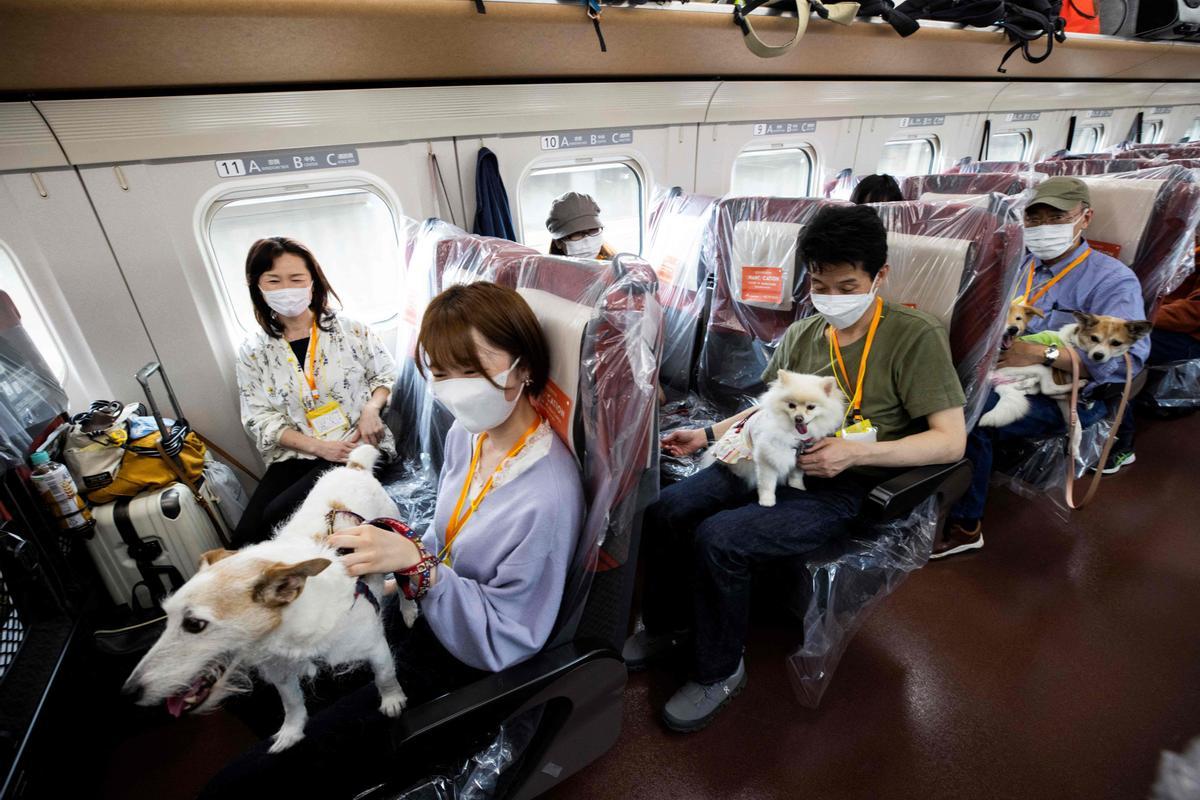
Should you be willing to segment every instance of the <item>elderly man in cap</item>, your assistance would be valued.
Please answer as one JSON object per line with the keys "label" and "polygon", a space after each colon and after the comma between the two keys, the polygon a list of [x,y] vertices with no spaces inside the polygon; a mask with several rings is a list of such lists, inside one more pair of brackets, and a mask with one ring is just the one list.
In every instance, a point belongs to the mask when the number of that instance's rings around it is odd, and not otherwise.
{"label": "elderly man in cap", "polygon": [[[1020,274],[1018,292],[1028,304],[1041,308],[1046,317],[1031,319],[1026,332],[1056,331],[1073,320],[1073,310],[1131,320],[1145,320],[1145,309],[1138,277],[1123,263],[1093,248],[1084,236],[1093,216],[1087,184],[1075,177],[1053,177],[1040,184],[1025,211],[1025,243],[1030,255]],[[952,511],[949,523],[934,547],[934,559],[983,547],[982,520],[989,482],[994,443],[1007,438],[1038,438],[1064,433],[1067,427],[1057,402],[1039,395],[1030,397],[1031,411],[1026,417],[1002,428],[975,428],[969,436],[965,455],[975,468],[971,488]],[[1124,361],[1118,358],[1100,365],[1080,358],[1080,370],[1089,381],[1079,405],[1080,424],[1086,427],[1109,413],[1106,402],[1092,397],[1101,385],[1124,382]],[[1016,340],[1000,357],[999,366],[1045,365],[1070,371],[1069,355],[1057,347]],[[1150,348],[1150,338],[1144,338],[1130,351],[1135,374],[1141,370]],[[1106,472],[1132,462],[1132,450],[1112,453]],[[997,398],[993,391],[984,410],[990,410]]]}
{"label": "elderly man in cap", "polygon": [[547,229],[553,238],[549,252],[555,255],[605,260],[611,260],[616,252],[603,241],[603,227],[600,217],[601,210],[595,200],[589,195],[576,192],[567,192],[552,202],[546,224]]}

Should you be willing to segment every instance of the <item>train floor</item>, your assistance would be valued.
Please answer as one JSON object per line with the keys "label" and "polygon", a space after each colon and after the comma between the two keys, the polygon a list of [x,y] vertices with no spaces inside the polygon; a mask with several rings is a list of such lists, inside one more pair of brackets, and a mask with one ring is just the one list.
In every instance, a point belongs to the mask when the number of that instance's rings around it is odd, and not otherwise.
{"label": "train floor", "polygon": [[[631,676],[625,699],[623,734],[612,751],[547,795],[552,798],[910,798],[1146,798],[1163,749],[1180,750],[1200,731],[1200,521],[1199,415],[1172,421],[1140,420],[1136,464],[1105,480],[1094,504],[1066,520],[1043,501],[1033,502],[998,488],[988,502],[984,549],[930,565],[912,576],[870,616],[847,650],[818,711],[798,706],[787,683],[784,659],[796,637],[780,629],[759,626],[748,643],[748,687],[706,730],[688,736],[669,733],[658,720],[661,707],[676,686],[676,675],[656,670]],[[191,797],[220,764],[252,741],[251,733],[229,715],[222,713],[174,721],[161,714],[141,725],[87,739],[104,771],[97,782],[101,798]]]}

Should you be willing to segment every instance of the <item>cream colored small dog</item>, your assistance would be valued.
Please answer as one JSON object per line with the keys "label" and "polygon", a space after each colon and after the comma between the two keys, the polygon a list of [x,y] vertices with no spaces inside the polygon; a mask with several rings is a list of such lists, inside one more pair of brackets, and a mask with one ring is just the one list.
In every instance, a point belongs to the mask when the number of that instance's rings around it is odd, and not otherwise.
{"label": "cream colored small dog", "polygon": [[780,370],[777,378],[760,398],[759,406],[751,415],[730,429],[705,455],[703,465],[719,462],[746,481],[751,488],[757,487],[759,506],[770,507],[776,505],[776,487],[783,482],[796,489],[804,490],[803,472],[796,465],[798,453],[838,430],[845,414],[845,402],[834,378],[802,374]]}
{"label": "cream colored small dog", "polygon": [[[346,573],[336,551],[326,543],[331,511],[349,510],[366,519],[397,516],[397,507],[371,472],[380,452],[366,444],[351,451],[347,464],[324,473],[295,514],[282,524],[270,540],[235,551],[215,550],[205,554],[198,573],[163,603],[168,625],[160,639],[135,668],[122,690],[144,706],[164,702],[172,715],[214,710],[227,695],[250,689],[249,672],[254,671],[277,688],[286,714],[270,750],[278,753],[303,738],[307,714],[301,679],[314,676],[321,665],[335,668],[365,662],[371,665],[381,697],[380,711],[389,716],[398,716],[406,705],[376,604],[383,594],[384,578],[377,574],[359,580]],[[405,600],[404,618],[411,626],[415,604]],[[351,527],[355,523],[344,515],[337,528]]]}

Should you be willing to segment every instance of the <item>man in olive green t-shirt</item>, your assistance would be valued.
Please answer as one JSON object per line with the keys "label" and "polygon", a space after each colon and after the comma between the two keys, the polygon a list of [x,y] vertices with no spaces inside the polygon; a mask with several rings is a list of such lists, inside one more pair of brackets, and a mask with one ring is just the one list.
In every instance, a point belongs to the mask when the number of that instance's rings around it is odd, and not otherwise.
{"label": "man in olive green t-shirt", "polygon": [[[875,441],[832,437],[817,442],[798,458],[808,491],[779,486],[775,507],[759,507],[755,490],[719,464],[666,488],[644,516],[646,575],[642,629],[626,641],[623,654],[631,670],[645,665],[694,635],[691,678],[667,703],[662,714],[669,728],[691,732],[705,726],[746,681],[742,652],[748,623],[751,573],[761,563],[808,553],[847,531],[882,469],[951,462],[962,458],[965,445],[964,399],[943,327],[929,315],[877,299],[877,291],[887,275],[887,234],[876,211],[866,206],[825,208],[806,227],[797,250],[797,275],[806,265],[811,278],[811,299],[819,315],[792,324],[764,373],[764,381],[772,381],[779,369],[838,377],[848,398],[862,397],[846,420],[875,428]],[[695,453],[749,413],[749,409],[706,430],[676,430],[663,439],[664,450],[675,456]]]}

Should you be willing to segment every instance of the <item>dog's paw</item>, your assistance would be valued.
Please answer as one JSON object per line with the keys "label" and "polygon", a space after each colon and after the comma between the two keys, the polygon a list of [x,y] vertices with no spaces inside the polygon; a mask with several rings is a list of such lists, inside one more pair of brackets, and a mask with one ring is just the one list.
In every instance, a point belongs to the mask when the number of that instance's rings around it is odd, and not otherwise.
{"label": "dog's paw", "polygon": [[758,504],[763,507],[774,507],[776,504],[776,499],[773,495],[771,496],[759,496]]}
{"label": "dog's paw", "polygon": [[407,699],[405,695],[401,690],[383,695],[381,700],[380,711],[386,716],[394,718],[400,715],[404,709],[407,703]]}
{"label": "dog's paw", "polygon": [[802,474],[797,473],[788,478],[787,485],[795,489],[804,491],[806,488],[804,484],[804,479]]}
{"label": "dog's paw", "polygon": [[399,601],[399,605],[402,618],[407,628],[413,627],[419,615],[419,606],[415,601],[404,598]]}
{"label": "dog's paw", "polygon": [[977,424],[983,427],[995,427],[996,416],[991,412],[986,413],[979,420]]}
{"label": "dog's paw", "polygon": [[286,727],[280,729],[272,738],[273,743],[269,749],[269,753],[276,754],[288,749],[304,738],[304,732],[303,727],[295,728],[290,728]]}

